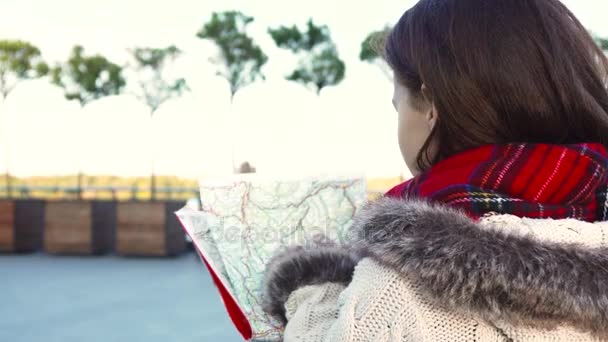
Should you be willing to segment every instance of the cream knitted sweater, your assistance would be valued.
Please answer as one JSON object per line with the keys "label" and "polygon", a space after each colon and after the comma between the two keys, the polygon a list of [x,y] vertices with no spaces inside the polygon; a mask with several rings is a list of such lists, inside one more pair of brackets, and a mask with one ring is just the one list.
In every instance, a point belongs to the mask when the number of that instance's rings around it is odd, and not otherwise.
{"label": "cream knitted sweater", "polygon": [[269,264],[265,285],[265,309],[285,324],[284,340],[306,342],[339,341],[608,341],[608,254],[606,236],[608,223],[588,223],[570,219],[560,220],[519,218],[511,215],[490,215],[475,223],[460,212],[440,206],[390,199],[382,199],[370,205],[361,212],[352,228],[349,247],[322,245],[291,248],[277,255]]}

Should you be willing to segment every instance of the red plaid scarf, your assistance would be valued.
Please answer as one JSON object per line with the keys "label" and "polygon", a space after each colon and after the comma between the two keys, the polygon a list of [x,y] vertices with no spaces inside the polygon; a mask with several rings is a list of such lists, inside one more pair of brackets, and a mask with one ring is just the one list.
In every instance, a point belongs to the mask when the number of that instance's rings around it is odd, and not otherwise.
{"label": "red plaid scarf", "polygon": [[525,144],[488,145],[464,152],[441,161],[424,173],[391,189],[386,195],[390,197],[409,198],[422,198],[463,209],[471,217],[478,218],[489,212],[512,214],[520,217],[543,218],[574,218],[590,222],[607,220],[608,164],[608,156],[604,145],[590,143],[571,145]]}

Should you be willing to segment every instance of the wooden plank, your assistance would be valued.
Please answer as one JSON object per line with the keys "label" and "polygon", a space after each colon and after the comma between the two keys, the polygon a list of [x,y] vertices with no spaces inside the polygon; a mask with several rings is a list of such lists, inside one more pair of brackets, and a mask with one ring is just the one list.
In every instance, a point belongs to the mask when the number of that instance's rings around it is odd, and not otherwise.
{"label": "wooden plank", "polygon": [[0,223],[0,252],[13,252],[15,249],[15,243],[14,228],[13,224]]}
{"label": "wooden plank", "polygon": [[158,225],[126,225],[122,227],[124,228],[117,231],[117,241],[129,241],[138,242],[155,241],[164,242],[165,234],[159,229]]}
{"label": "wooden plank", "polygon": [[162,256],[166,255],[165,207],[163,202],[127,202],[118,204],[117,217],[116,240],[116,252],[123,255],[146,256]]}
{"label": "wooden plank", "polygon": [[154,256],[159,256],[176,255],[184,251],[186,247],[183,230],[179,224],[173,212],[183,206],[183,202],[172,201],[167,202],[130,202],[118,204],[116,238],[116,249],[117,253],[125,255]]}
{"label": "wooden plank", "polygon": [[116,253],[124,255],[157,256],[162,256],[166,255],[165,236],[163,232],[159,229],[158,225],[123,225],[121,229],[117,230],[116,241]]}
{"label": "wooden plank", "polygon": [[129,240],[135,241],[158,240],[163,239],[165,236],[164,232],[160,229],[163,229],[157,225],[124,225],[122,229],[117,232],[117,239],[120,240],[124,239]]}
{"label": "wooden plank", "polygon": [[84,243],[90,243],[92,234],[90,227],[83,226],[75,222],[76,223],[64,224],[47,223],[46,227],[45,236],[45,241],[53,241],[71,243],[75,243],[79,242]]}
{"label": "wooden plank", "polygon": [[86,234],[86,232],[78,232],[74,233],[61,229],[54,229],[52,227],[45,233],[44,244],[44,248],[47,253],[56,254],[92,254],[92,247],[90,238],[90,234]]}
{"label": "wooden plank", "polygon": [[147,202],[125,202],[118,204],[117,219],[117,223],[119,227],[125,224],[155,224],[164,223],[165,219],[165,214],[164,203],[160,202],[149,203]]}
{"label": "wooden plank", "polygon": [[80,224],[90,225],[91,211],[91,206],[90,202],[67,201],[65,202],[52,202],[48,201],[46,205],[45,222],[61,224],[77,222]]}
{"label": "wooden plank", "polygon": [[123,223],[120,227],[117,232],[117,238],[121,232],[133,232],[138,234],[147,235],[152,235],[159,238],[165,235],[165,228],[163,224],[153,223]]}
{"label": "wooden plank", "polygon": [[45,252],[50,254],[67,255],[87,255],[91,254],[91,250],[90,246],[83,245],[81,242],[74,243],[58,242],[53,242],[45,245]]}
{"label": "wooden plank", "polygon": [[92,254],[92,242],[91,207],[90,202],[86,202],[68,201],[69,202],[50,202],[46,203],[45,218],[44,246],[45,252],[57,254]]}
{"label": "wooden plank", "polygon": [[0,223],[10,224],[14,224],[14,219],[15,205],[14,201],[8,200],[0,200]]}

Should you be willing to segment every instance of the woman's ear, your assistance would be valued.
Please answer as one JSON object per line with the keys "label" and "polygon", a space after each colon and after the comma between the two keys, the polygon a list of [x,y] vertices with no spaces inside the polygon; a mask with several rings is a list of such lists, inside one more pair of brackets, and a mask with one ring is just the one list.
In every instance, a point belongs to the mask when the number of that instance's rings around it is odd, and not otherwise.
{"label": "woman's ear", "polygon": [[438,113],[430,89],[423,83],[421,87],[421,91],[426,103],[427,101],[426,112],[426,119],[429,126],[429,130],[433,129],[438,119]]}
{"label": "woman's ear", "polygon": [[438,119],[438,114],[434,103],[432,103],[428,110],[426,114],[426,118],[429,126],[429,129],[432,130],[435,126],[436,123]]}

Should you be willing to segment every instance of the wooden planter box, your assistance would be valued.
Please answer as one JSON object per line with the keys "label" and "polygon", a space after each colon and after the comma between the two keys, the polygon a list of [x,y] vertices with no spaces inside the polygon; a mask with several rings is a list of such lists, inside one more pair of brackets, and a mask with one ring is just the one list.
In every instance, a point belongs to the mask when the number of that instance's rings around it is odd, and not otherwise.
{"label": "wooden planter box", "polygon": [[184,252],[186,248],[186,244],[184,232],[174,214],[178,210],[183,206],[183,202],[125,202],[118,204],[116,239],[116,253],[127,256],[174,256]]}
{"label": "wooden planter box", "polygon": [[5,253],[25,253],[38,251],[42,246],[42,239],[44,219],[44,201],[40,200],[0,200],[0,252]]}
{"label": "wooden planter box", "polygon": [[50,201],[46,203],[45,218],[44,248],[46,252],[53,254],[65,254],[88,255],[104,254],[111,250],[116,222],[116,202],[104,201]]}

